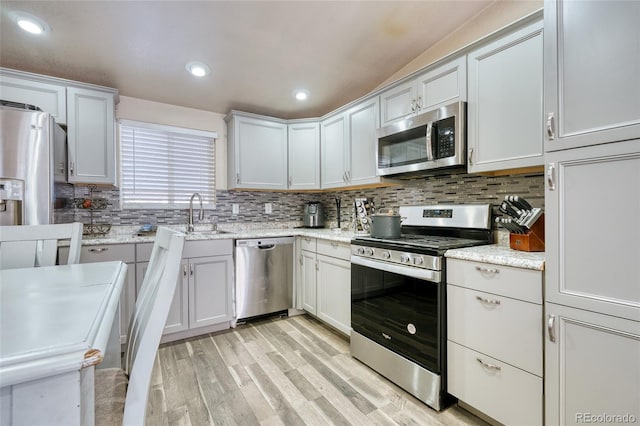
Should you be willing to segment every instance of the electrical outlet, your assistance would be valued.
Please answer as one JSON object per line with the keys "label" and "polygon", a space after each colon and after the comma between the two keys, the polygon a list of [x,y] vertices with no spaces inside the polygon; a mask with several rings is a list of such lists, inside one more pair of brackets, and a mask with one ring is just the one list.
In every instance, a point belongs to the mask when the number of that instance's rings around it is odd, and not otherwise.
{"label": "electrical outlet", "polygon": [[272,203],[265,203],[264,208],[265,206],[265,213],[268,214],[272,214]]}
{"label": "electrical outlet", "polygon": [[238,215],[239,213],[239,204],[233,203],[232,206],[232,214],[234,215]]}

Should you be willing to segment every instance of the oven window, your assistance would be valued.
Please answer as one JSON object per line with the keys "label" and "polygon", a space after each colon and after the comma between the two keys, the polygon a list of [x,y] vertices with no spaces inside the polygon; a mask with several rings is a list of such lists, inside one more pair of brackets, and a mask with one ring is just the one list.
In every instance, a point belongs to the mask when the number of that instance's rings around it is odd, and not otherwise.
{"label": "oven window", "polygon": [[351,280],[352,290],[352,314],[351,321],[353,330],[435,373],[440,373],[441,361],[440,357],[442,340],[441,332],[441,316],[440,309],[442,297],[439,284],[358,265],[352,264]]}
{"label": "oven window", "polygon": [[426,145],[426,126],[421,126],[378,139],[378,167],[381,168],[400,166],[424,162],[427,158]]}

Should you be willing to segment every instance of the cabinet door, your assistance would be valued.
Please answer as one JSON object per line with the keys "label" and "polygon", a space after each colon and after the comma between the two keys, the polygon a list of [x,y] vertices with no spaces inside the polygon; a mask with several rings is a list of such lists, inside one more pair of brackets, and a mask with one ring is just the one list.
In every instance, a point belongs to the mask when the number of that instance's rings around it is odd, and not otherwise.
{"label": "cabinet door", "polygon": [[417,77],[417,103],[420,109],[424,111],[434,109],[458,101],[465,101],[467,98],[467,76],[466,57],[463,56],[455,60],[433,69]]}
{"label": "cabinet door", "polygon": [[[640,24],[640,1],[596,1],[582,2],[557,0],[544,2],[544,24],[545,118],[551,128],[546,137],[545,150],[551,151],[640,137]],[[546,119],[552,113],[553,119]]]}
{"label": "cabinet door", "polygon": [[317,279],[317,316],[321,319],[345,334],[350,335],[351,329],[351,273],[350,262],[343,260],[321,255],[317,255],[318,264]]}
{"label": "cabinet door", "polygon": [[301,263],[302,308],[308,312],[315,315],[317,313],[316,308],[317,292],[316,271],[317,269],[316,254],[308,251],[302,250],[300,255],[301,257],[300,263]]}
{"label": "cabinet door", "polygon": [[318,122],[310,122],[308,123],[297,123],[288,125],[288,147],[289,153],[288,166],[289,176],[288,189],[320,189],[320,130]]}
{"label": "cabinet door", "polygon": [[545,189],[546,281],[546,300],[557,303],[640,321],[640,232],[640,139],[631,141],[613,143],[555,152],[546,155],[548,181]]}
{"label": "cabinet door", "polygon": [[216,324],[231,320],[233,316],[232,307],[233,273],[233,255],[189,259],[189,329]]}
{"label": "cabinet door", "polygon": [[[635,423],[640,417],[640,405],[638,400],[640,393],[640,323],[549,303],[545,305],[551,332],[547,331],[545,347],[545,415],[547,425],[569,425],[589,423],[612,424]],[[595,419],[587,416],[611,416],[611,419]]]}
{"label": "cabinet door", "polygon": [[136,265],[132,263],[127,263],[127,272],[123,288],[120,297],[120,343],[123,344],[127,343],[128,329],[131,316],[134,310],[137,292],[136,291]]}
{"label": "cabinet door", "polygon": [[50,113],[58,124],[66,124],[67,120],[66,111],[66,90],[64,86],[60,85],[41,82],[31,80],[0,75],[0,88],[2,101],[4,100],[37,106],[45,112]]}
{"label": "cabinet door", "polygon": [[543,166],[543,138],[542,131],[543,99],[543,49],[542,20],[526,27],[478,49],[468,55],[469,67],[468,125],[469,172],[486,172],[521,168],[535,166]]}
{"label": "cabinet door", "polygon": [[69,164],[69,183],[78,183],[115,184],[114,95],[109,93],[93,90],[69,87],[67,91],[67,116],[68,122],[67,133]]}
{"label": "cabinet door", "polygon": [[346,120],[344,114],[339,114],[326,119],[321,122],[321,188],[345,187],[348,183],[348,179],[346,166],[349,162],[347,150],[347,143]]}
{"label": "cabinet door", "polygon": [[233,120],[234,132],[235,165],[236,169],[235,187],[242,188],[269,189],[287,189],[287,125],[280,122],[241,116],[235,116]]}
{"label": "cabinet door", "polygon": [[395,121],[402,119],[416,111],[417,105],[417,84],[415,79],[398,85],[380,94],[380,126],[382,127]]}
{"label": "cabinet door", "polygon": [[376,97],[365,101],[353,107],[346,112],[350,151],[350,165],[347,170],[350,170],[350,185],[362,185],[380,182],[380,178],[376,174],[376,140],[377,142],[376,130],[379,126],[379,106],[378,97]]}

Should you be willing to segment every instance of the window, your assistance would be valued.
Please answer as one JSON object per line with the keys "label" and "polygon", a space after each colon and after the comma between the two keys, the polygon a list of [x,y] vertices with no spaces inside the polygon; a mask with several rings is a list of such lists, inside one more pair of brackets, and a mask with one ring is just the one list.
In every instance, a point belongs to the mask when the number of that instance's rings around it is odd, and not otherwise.
{"label": "window", "polygon": [[129,121],[120,121],[121,173],[121,203],[123,208],[169,209],[184,208],[188,205],[191,195],[197,191],[203,198],[203,205],[210,208],[215,206],[215,143],[216,133],[204,131]]}

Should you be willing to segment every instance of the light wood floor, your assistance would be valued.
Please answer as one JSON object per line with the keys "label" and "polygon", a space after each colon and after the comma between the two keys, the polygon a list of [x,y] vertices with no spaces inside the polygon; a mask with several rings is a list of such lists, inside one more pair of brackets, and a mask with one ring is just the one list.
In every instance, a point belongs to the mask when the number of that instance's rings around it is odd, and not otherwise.
{"label": "light wood floor", "polygon": [[239,327],[231,331],[212,334],[165,345],[160,348],[155,365],[147,413],[147,425],[305,425],[485,425],[480,419],[455,406],[438,413],[377,374],[366,366],[350,356],[348,340],[307,315],[257,321]]}

